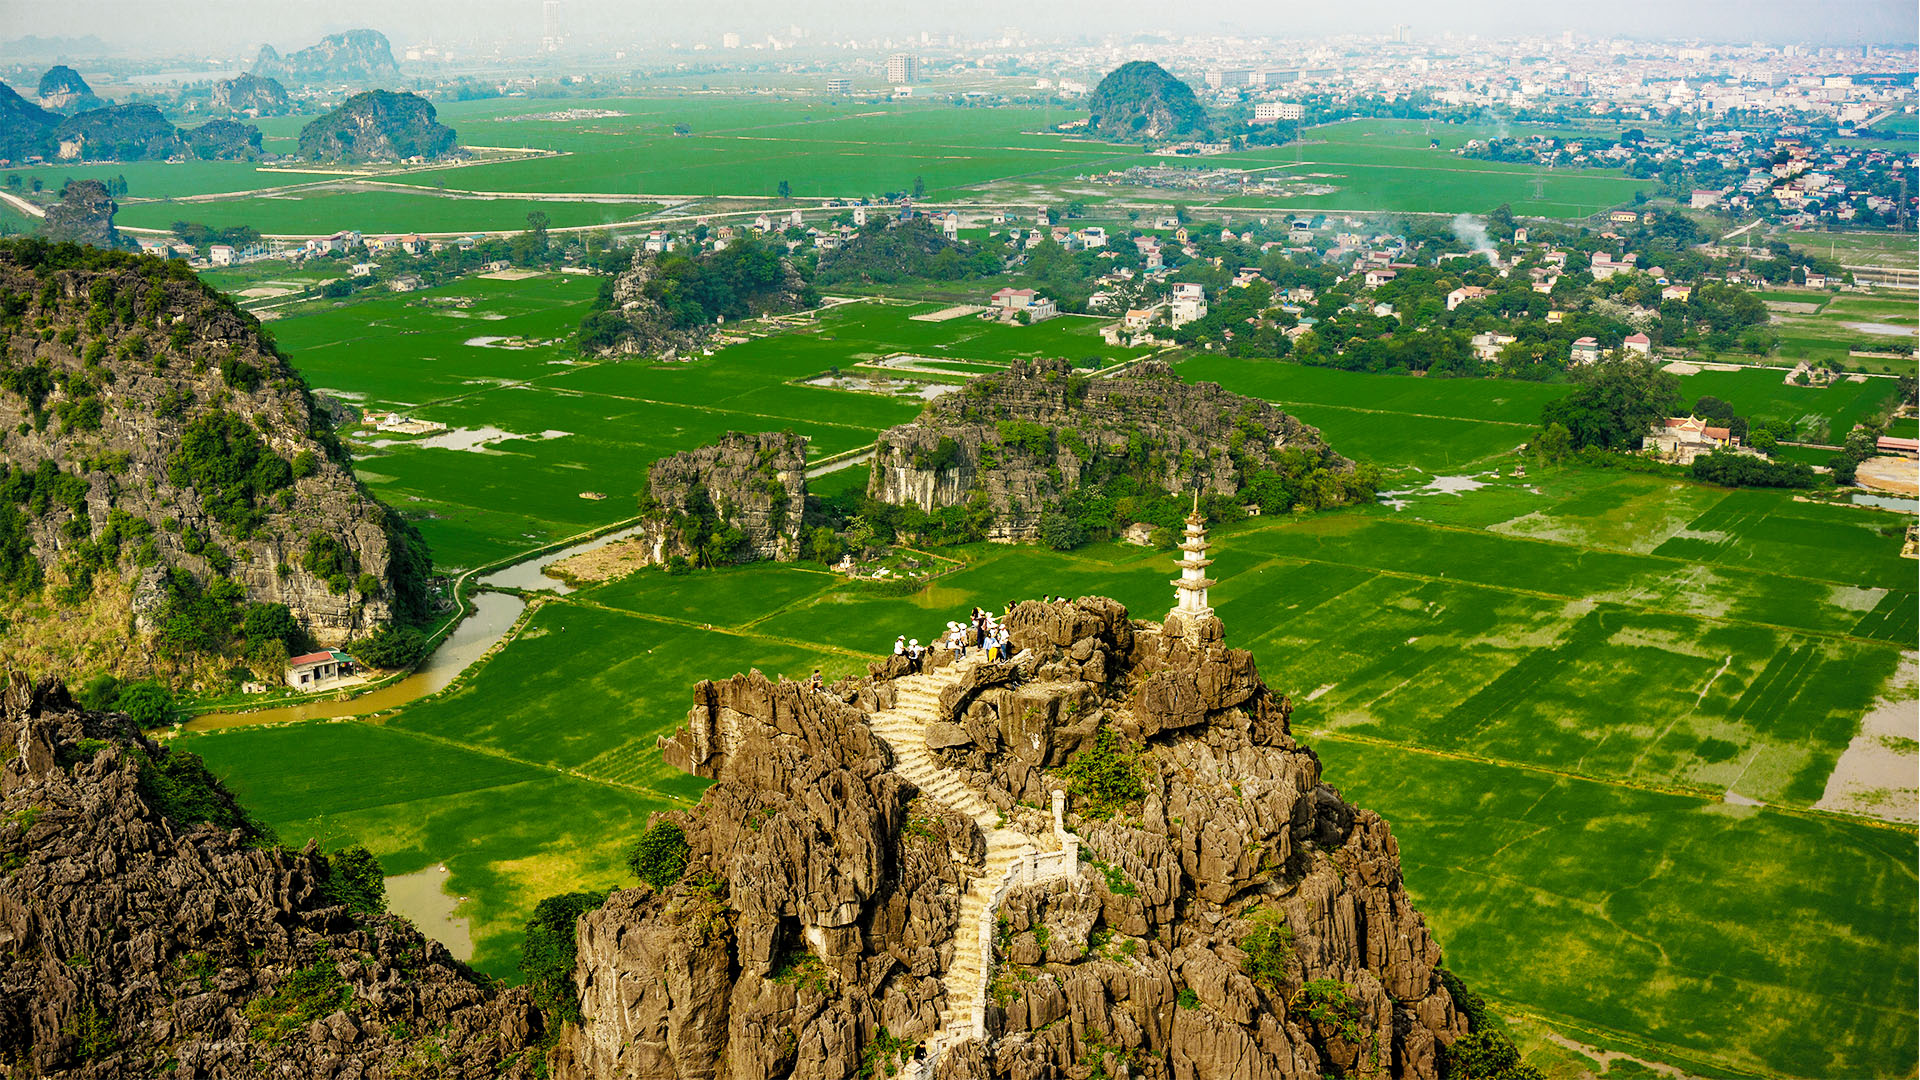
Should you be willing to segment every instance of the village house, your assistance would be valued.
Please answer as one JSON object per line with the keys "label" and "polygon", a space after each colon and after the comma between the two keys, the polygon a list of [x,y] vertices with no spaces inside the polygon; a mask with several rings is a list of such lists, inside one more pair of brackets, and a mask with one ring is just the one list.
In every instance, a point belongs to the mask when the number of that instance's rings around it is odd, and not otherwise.
{"label": "village house", "polygon": [[1569,365],[1591,364],[1597,362],[1601,351],[1597,339],[1591,336],[1583,336],[1573,342],[1570,350]]}
{"label": "village house", "polygon": [[1018,289],[1009,287],[998,290],[991,295],[989,306],[994,317],[1004,322],[1015,321],[1019,312],[1025,312],[1031,322],[1038,322],[1056,316],[1058,312],[1057,304],[1051,299],[1040,295],[1033,289]]}
{"label": "village house", "polygon": [[1689,301],[1692,291],[1692,286],[1674,284],[1666,286],[1662,291],[1662,300],[1676,300],[1683,303]]}
{"label": "village house", "polygon": [[1394,270],[1381,268],[1368,269],[1364,276],[1364,283],[1366,288],[1375,288],[1394,280],[1397,274]]}
{"label": "village house", "polygon": [[1624,258],[1616,260],[1609,252],[1596,252],[1591,258],[1590,271],[1595,281],[1606,280],[1619,273],[1631,272],[1637,269],[1638,254],[1628,253]]}
{"label": "village house", "polygon": [[1259,268],[1243,267],[1236,272],[1232,282],[1234,287],[1246,287],[1257,281],[1265,280]]}
{"label": "village house", "polygon": [[1636,333],[1626,337],[1623,344],[1627,352],[1643,356],[1650,356],[1652,349],[1652,344],[1650,339],[1646,334]]}
{"label": "village house", "polygon": [[1174,283],[1172,298],[1168,308],[1170,324],[1175,327],[1206,318],[1209,310],[1204,294],[1204,287],[1199,283]]}
{"label": "village house", "polygon": [[1517,339],[1512,335],[1490,332],[1473,335],[1471,342],[1471,348],[1476,358],[1487,361],[1498,360],[1501,348]]}
{"label": "village house", "polygon": [[1463,286],[1454,290],[1447,295],[1447,310],[1451,312],[1457,309],[1463,303],[1481,299],[1492,295],[1492,290],[1477,286]]}
{"label": "village house", "polygon": [[209,248],[209,260],[212,265],[217,267],[230,266],[235,262],[235,250],[232,246],[223,244],[215,244]]}
{"label": "village house", "polygon": [[1690,415],[1684,418],[1670,417],[1656,423],[1643,439],[1642,449],[1663,460],[1689,466],[1697,457],[1724,449],[1750,453],[1740,446],[1740,440],[1726,427],[1712,426],[1705,421]]}
{"label": "village house", "polygon": [[318,690],[344,679],[352,674],[354,665],[352,658],[346,654],[335,650],[324,650],[291,658],[287,663],[284,676],[287,686],[304,691]]}

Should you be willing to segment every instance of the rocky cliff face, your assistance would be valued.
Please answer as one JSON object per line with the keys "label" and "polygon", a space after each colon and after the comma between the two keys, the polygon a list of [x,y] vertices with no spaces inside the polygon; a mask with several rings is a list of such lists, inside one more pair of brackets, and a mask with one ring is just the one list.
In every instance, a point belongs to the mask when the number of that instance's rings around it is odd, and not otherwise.
{"label": "rocky cliff face", "polygon": [[251,74],[294,84],[317,82],[344,82],[356,85],[392,85],[400,76],[388,39],[380,32],[368,29],[357,29],[327,36],[316,44],[283,57],[270,46],[262,45]]}
{"label": "rocky cliff face", "polygon": [[0,246],[0,536],[0,571],[10,550],[34,563],[0,587],[46,584],[58,595],[85,597],[97,584],[114,579],[130,588],[136,626],[151,627],[181,570],[207,589],[229,580],[247,600],[285,603],[322,644],[338,644],[424,602],[425,556],[393,514],[361,489],[297,372],[262,340],[257,324],[176,264],[125,254],[83,253],[28,241]]}
{"label": "rocky cliff face", "polygon": [[798,557],[802,514],[806,496],[806,438],[789,433],[729,433],[716,443],[660,459],[649,469],[649,495],[655,506],[642,525],[641,536],[653,562],[663,562],[674,555],[696,558],[699,533],[717,528],[739,531],[737,555],[753,559],[790,561]]}
{"label": "rocky cliff face", "polygon": [[[687,878],[668,889],[623,891],[581,922],[576,980],[586,1022],[563,1032],[555,1076],[831,1080],[888,1073],[956,1080],[1082,1078],[1093,1075],[1176,1078],[1438,1077],[1441,1046],[1467,1031],[1437,971],[1441,952],[1403,890],[1395,842],[1386,823],[1323,783],[1318,758],[1288,733],[1289,702],[1268,691],[1247,652],[1225,648],[1218,619],[1137,623],[1115,602],[1091,597],[1069,604],[1022,603],[1009,618],[1018,662],[951,667],[938,655],[933,674],[905,677],[892,665],[821,691],[755,674],[697,686],[688,725],[662,746],[668,760],[716,782],[682,822],[693,853]],[[978,929],[987,941],[975,960],[966,939]]]}
{"label": "rocky cliff face", "polygon": [[70,113],[103,107],[107,103],[99,98],[76,70],[66,65],[56,65],[44,73],[38,84],[38,96],[43,107],[60,113]]}
{"label": "rocky cliff face", "polygon": [[437,121],[434,107],[418,95],[377,90],[352,96],[339,107],[303,127],[299,137],[300,156],[316,161],[330,163],[403,160],[444,157],[457,151],[455,131]]}
{"label": "rocky cliff face", "polygon": [[976,378],[962,392],[934,400],[912,423],[885,431],[878,437],[869,493],[878,500],[928,511],[966,504],[979,493],[990,501],[995,517],[989,535],[998,540],[1036,539],[1042,513],[1071,488],[1126,474],[1160,490],[1230,495],[1239,491],[1249,471],[1271,466],[1285,451],[1300,451],[1327,468],[1351,467],[1325,444],[1318,431],[1262,401],[1233,394],[1212,383],[1186,383],[1161,361],[1145,362],[1109,379],[1077,376],[1064,361],[1016,362],[1004,373]]}
{"label": "rocky cliff face", "polygon": [[276,115],[286,112],[290,106],[289,96],[284,88],[277,80],[247,72],[233,79],[214,82],[212,90],[212,107],[254,117]]}
{"label": "rocky cliff face", "polygon": [[18,161],[34,154],[43,153],[47,134],[62,120],[60,115],[40,107],[22,97],[8,85],[0,82],[0,158]]}
{"label": "rocky cliff face", "polygon": [[404,921],[390,916],[355,916],[330,896],[330,864],[310,846],[299,852],[273,847],[251,832],[234,801],[188,755],[148,742],[123,715],[79,711],[63,690],[0,673],[0,1000],[0,1054],[10,1074],[52,1078],[296,1076],[300,1077],[528,1077],[540,1020],[523,990],[499,990]]}
{"label": "rocky cliff face", "polygon": [[127,246],[114,227],[113,217],[118,207],[101,182],[94,180],[78,180],[65,186],[62,200],[48,209],[39,230],[43,237],[58,242],[68,242],[109,249]]}

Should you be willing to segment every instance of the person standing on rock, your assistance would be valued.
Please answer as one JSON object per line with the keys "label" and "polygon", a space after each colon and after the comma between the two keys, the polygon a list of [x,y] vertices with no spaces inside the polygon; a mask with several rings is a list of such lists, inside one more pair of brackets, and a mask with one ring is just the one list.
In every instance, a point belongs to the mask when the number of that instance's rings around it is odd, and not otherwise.
{"label": "person standing on rock", "polygon": [[813,671],[809,681],[810,688],[816,692],[822,691],[823,685],[823,678],[820,670],[817,666]]}
{"label": "person standing on rock", "polygon": [[893,654],[897,657],[902,657],[907,655],[908,651],[907,644],[907,640],[904,635],[897,637],[894,647]]}
{"label": "person standing on rock", "polygon": [[911,639],[908,646],[907,653],[909,660],[909,673],[916,674],[920,673],[922,669],[922,660],[924,651],[917,639]]}

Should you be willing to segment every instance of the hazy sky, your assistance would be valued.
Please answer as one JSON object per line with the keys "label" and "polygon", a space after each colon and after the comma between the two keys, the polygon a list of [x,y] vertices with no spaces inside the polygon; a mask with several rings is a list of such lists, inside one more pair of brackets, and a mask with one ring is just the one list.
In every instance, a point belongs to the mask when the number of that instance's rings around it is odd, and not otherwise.
{"label": "hazy sky", "polygon": [[[1397,23],[1409,24],[1418,38],[1445,32],[1491,34],[1574,32],[1596,36],[1838,44],[1903,43],[1920,40],[1920,16],[1914,0],[1613,0],[1603,3],[1550,0],[1341,0],[1337,3],[1263,0],[1058,0],[1045,6],[1025,0],[968,0],[952,3],[900,0],[743,0],[716,5],[684,5],[655,0],[563,0],[564,21],[572,35],[648,44],[704,39],[730,29],[747,36],[792,24],[834,37],[956,32],[983,35],[1010,26],[1036,33],[1232,32],[1284,36],[1385,32]],[[533,39],[541,33],[541,0],[58,0],[0,0],[0,37],[96,34],[111,45],[140,51],[199,47],[222,53],[267,42],[284,51],[304,46],[325,33],[361,26],[382,30],[398,45],[426,40]]]}

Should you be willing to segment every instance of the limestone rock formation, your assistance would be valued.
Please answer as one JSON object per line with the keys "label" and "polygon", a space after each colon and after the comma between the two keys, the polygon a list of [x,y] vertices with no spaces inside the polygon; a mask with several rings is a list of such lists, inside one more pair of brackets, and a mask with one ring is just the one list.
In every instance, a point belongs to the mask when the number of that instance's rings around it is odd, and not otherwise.
{"label": "limestone rock formation", "polygon": [[108,104],[98,97],[80,74],[74,68],[64,65],[55,65],[44,73],[38,84],[38,96],[43,107],[54,112],[71,113],[100,108]]}
{"label": "limestone rock formation", "polygon": [[[404,613],[423,613],[427,558],[412,531],[360,487],[336,438],[296,372],[262,337],[257,323],[177,263],[126,254],[81,253],[35,241],[0,243],[0,294],[17,299],[0,317],[0,578],[0,592],[46,585],[82,599],[109,580],[130,589],[135,624],[150,627],[184,572],[200,589],[231,581],[246,600],[286,604],[322,644],[338,644]],[[125,652],[127,627],[112,628]]]}
{"label": "limestone rock formation", "polygon": [[324,163],[348,163],[440,158],[457,153],[455,130],[437,122],[435,107],[416,94],[374,90],[352,96],[332,111],[303,126],[299,136],[300,156]]}
{"label": "limestone rock formation", "polygon": [[180,130],[180,135],[195,158],[203,160],[256,160],[262,156],[263,133],[256,127],[227,119],[215,119],[196,128]]}
{"label": "limestone rock formation", "polygon": [[[623,891],[582,921],[575,977],[585,1021],[562,1032],[556,1077],[838,1080],[891,1073],[948,1080],[1080,1080],[1088,1076],[1302,1080],[1330,1075],[1438,1078],[1441,1047],[1467,1030],[1437,969],[1441,953],[1403,889],[1396,844],[1386,823],[1323,783],[1318,758],[1288,733],[1289,702],[1267,690],[1247,652],[1226,648],[1217,618],[1170,615],[1167,624],[1133,621],[1117,602],[1089,597],[1072,603],[1021,603],[1010,616],[1015,662],[952,664],[936,653],[930,674],[905,676],[898,661],[822,690],[753,673],[697,686],[687,726],[662,745],[668,760],[714,782],[695,810],[677,816],[693,851],[688,876],[668,889]],[[1025,855],[1005,856],[1008,836],[1025,839]],[[1063,797],[1066,809],[1056,821],[1044,808]],[[912,713],[908,698],[938,705]],[[987,940],[975,959],[968,937]]]}
{"label": "limestone rock formation", "polygon": [[522,989],[499,990],[401,918],[353,914],[330,893],[331,869],[310,842],[302,852],[273,846],[190,754],[147,741],[122,715],[84,712],[57,686],[37,686],[0,670],[0,1004],[0,1055],[10,1075],[63,1078],[166,1076],[189,1080],[286,1076],[338,1078],[425,1076],[463,1078],[530,1077],[541,1018]]}
{"label": "limestone rock formation", "polygon": [[362,86],[391,86],[401,77],[388,40],[379,30],[356,29],[326,36],[318,43],[283,57],[269,45],[262,46],[251,73],[266,78],[272,78],[288,84],[323,83],[345,83]]}
{"label": "limestone rock formation", "polygon": [[109,158],[121,161],[163,159],[180,154],[184,148],[178,129],[150,104],[129,104],[92,109],[74,114],[57,125],[49,136],[57,146],[56,155],[63,160],[85,160]]}
{"label": "limestone rock formation", "polygon": [[652,507],[642,524],[641,539],[651,562],[660,563],[675,555],[697,559],[702,539],[720,532],[727,557],[738,562],[758,559],[789,561],[798,558],[802,517],[806,496],[806,438],[790,433],[728,433],[717,442],[659,459],[650,467],[648,496]]}
{"label": "limestone rock formation", "polygon": [[63,119],[59,114],[45,109],[29,101],[8,85],[0,82],[0,157],[12,161],[20,161],[32,155],[44,153],[48,133]]}
{"label": "limestone rock formation", "polygon": [[1036,539],[1043,512],[1070,489],[1122,473],[1160,490],[1230,495],[1239,492],[1248,472],[1272,466],[1285,451],[1303,452],[1315,466],[1344,470],[1352,465],[1329,448],[1316,430],[1264,401],[1231,393],[1213,383],[1186,383],[1161,361],[1145,362],[1109,379],[1078,376],[1065,361],[1017,361],[1002,373],[974,378],[962,392],[932,400],[912,423],[884,431],[878,438],[868,493],[881,501],[933,511],[985,497],[994,514],[990,537],[999,541]]}
{"label": "limestone rock formation", "polygon": [[[717,320],[726,321],[801,310],[818,302],[818,296],[790,259],[767,246],[749,240],[722,251],[700,253],[688,259],[636,250],[630,267],[615,278],[611,292],[612,307],[592,312],[582,326],[582,350],[605,356],[644,356],[670,360],[694,356],[712,340]],[[707,297],[725,296],[709,305]]]}
{"label": "limestone rock formation", "polygon": [[78,180],[66,185],[61,201],[48,209],[39,229],[41,235],[50,240],[75,243],[104,248],[126,247],[112,222],[117,206],[102,183],[96,180]]}
{"label": "limestone rock formation", "polygon": [[271,116],[286,112],[290,107],[290,100],[286,90],[277,80],[254,73],[244,73],[236,78],[214,82],[212,89],[212,108],[252,117]]}
{"label": "limestone rock formation", "polygon": [[1088,98],[1090,134],[1118,141],[1164,140],[1203,134],[1207,123],[1206,113],[1190,87],[1151,61],[1131,61],[1105,75]]}

